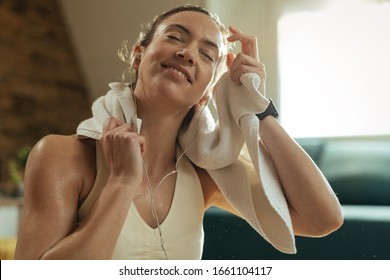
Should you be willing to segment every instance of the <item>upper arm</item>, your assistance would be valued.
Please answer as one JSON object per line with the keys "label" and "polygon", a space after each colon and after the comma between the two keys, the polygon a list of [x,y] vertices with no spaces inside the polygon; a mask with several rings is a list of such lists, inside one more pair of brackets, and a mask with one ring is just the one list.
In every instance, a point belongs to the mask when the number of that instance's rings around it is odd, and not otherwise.
{"label": "upper arm", "polygon": [[75,139],[65,136],[49,136],[44,138],[35,145],[29,156],[26,167],[25,176],[25,183],[24,210],[18,236],[18,240],[15,255],[16,258],[28,259],[35,259],[39,258],[50,248],[60,240],[68,235],[76,228],[77,222],[77,211],[80,195],[83,185],[83,178],[80,173],[83,168],[83,161],[80,161],[77,155],[80,149]]}

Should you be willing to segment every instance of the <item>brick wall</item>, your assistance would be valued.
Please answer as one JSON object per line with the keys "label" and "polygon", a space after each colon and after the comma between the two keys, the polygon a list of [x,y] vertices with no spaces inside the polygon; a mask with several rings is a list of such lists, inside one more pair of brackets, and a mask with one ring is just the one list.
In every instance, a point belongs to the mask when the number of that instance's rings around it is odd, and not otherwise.
{"label": "brick wall", "polygon": [[57,1],[51,0],[0,0],[0,183],[9,180],[7,169],[7,160],[14,155],[19,148],[25,145],[33,145],[43,136],[49,134],[73,134],[78,123],[90,115],[90,102],[80,69],[77,63],[61,12]]}

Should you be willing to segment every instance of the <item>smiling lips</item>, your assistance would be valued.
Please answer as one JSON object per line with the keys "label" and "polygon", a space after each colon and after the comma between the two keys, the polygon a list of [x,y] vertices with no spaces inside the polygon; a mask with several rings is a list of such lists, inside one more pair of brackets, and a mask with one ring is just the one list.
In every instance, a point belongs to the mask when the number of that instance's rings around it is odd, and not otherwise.
{"label": "smiling lips", "polygon": [[192,79],[189,73],[186,69],[183,68],[178,65],[162,65],[166,70],[175,72],[179,76],[184,80],[191,84],[192,84]]}

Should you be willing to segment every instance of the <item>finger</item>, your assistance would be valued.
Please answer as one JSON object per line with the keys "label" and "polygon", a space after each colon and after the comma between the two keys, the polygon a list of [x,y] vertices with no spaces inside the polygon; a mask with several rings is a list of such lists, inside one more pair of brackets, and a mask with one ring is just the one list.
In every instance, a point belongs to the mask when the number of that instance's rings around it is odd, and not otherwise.
{"label": "finger", "polygon": [[[229,29],[232,33],[232,35],[227,38],[229,42],[239,41],[243,44],[247,44],[255,46],[257,43],[257,39],[255,36],[247,34],[243,32],[237,28],[230,26]],[[245,53],[248,55],[250,55],[250,53]]]}
{"label": "finger", "polygon": [[115,176],[120,176],[124,177],[129,176],[139,176],[142,172],[142,155],[145,150],[145,139],[143,136],[130,132],[122,132],[112,133],[112,130],[108,134],[104,136],[102,140],[108,140],[100,142],[106,162],[111,174]]}
{"label": "finger", "polygon": [[103,131],[100,139],[101,141],[105,141],[105,139],[103,138],[111,137],[118,133],[125,132],[134,132],[134,130],[132,124],[127,124],[120,120],[113,117],[110,117],[106,122],[103,128]]}
{"label": "finger", "polygon": [[231,32],[233,34],[226,39],[230,42],[240,41],[241,45],[241,52],[252,57],[256,59],[257,60],[259,59],[258,52],[258,48],[257,39],[255,36],[249,35],[244,33],[240,30],[231,26],[230,25],[229,29]]}
{"label": "finger", "polygon": [[230,66],[232,69],[232,67],[236,67],[240,65],[246,65],[251,66],[263,68],[263,64],[254,58],[248,55],[246,55],[242,53],[238,53],[234,58]]}
{"label": "finger", "polygon": [[232,65],[235,58],[235,54],[233,53],[228,53],[227,56],[227,66],[230,71]]}
{"label": "finger", "polygon": [[144,153],[145,149],[145,140],[144,136],[139,135],[133,132],[125,131],[116,132],[114,136],[115,146],[119,147],[119,151],[122,157],[124,152],[124,151],[128,150],[132,154],[136,154],[139,152]]}
{"label": "finger", "polygon": [[252,57],[239,53],[236,57],[231,66],[229,70],[232,72],[241,67],[245,67],[249,70],[248,71],[244,73],[257,73],[263,80],[266,76],[265,67],[266,66]]}
{"label": "finger", "polygon": [[239,67],[234,69],[235,70],[231,70],[231,76],[233,80],[238,81],[240,80],[241,75],[248,73],[254,73],[258,74],[261,79],[261,72],[260,74],[258,68],[251,66],[243,65]]}
{"label": "finger", "polygon": [[231,42],[238,41],[239,41],[241,37],[241,33],[242,34],[244,33],[239,29],[232,26],[229,26],[229,30],[232,34],[226,39]]}
{"label": "finger", "polygon": [[243,61],[242,54],[239,53],[235,58],[231,64],[229,69],[231,78],[236,84],[241,85],[241,83],[240,79],[241,75],[245,73],[243,69]]}
{"label": "finger", "polygon": [[106,120],[106,121],[103,128],[103,134],[123,124],[123,122],[116,118],[112,116]]}
{"label": "finger", "polygon": [[137,139],[139,139],[139,143],[141,151],[141,153],[144,153],[145,149],[145,138],[142,136],[137,134],[139,138]]}

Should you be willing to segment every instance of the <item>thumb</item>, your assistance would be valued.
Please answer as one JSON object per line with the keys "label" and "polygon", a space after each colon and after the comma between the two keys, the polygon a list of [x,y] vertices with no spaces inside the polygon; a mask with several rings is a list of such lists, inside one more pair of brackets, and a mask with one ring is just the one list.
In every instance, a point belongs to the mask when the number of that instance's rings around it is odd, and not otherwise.
{"label": "thumb", "polygon": [[233,53],[228,53],[227,56],[227,66],[230,71],[230,69],[232,64],[235,58],[235,54]]}

